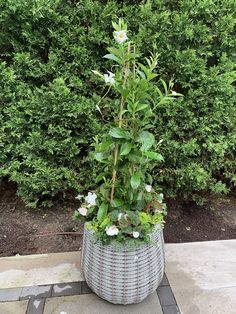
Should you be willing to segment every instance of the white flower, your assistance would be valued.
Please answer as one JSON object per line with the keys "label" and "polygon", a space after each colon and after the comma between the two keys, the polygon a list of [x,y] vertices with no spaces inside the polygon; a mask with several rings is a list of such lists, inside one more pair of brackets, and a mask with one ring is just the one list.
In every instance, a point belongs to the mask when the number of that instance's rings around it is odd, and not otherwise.
{"label": "white flower", "polygon": [[122,31],[117,31],[113,32],[115,33],[115,40],[121,44],[125,42],[128,38],[126,34],[126,31],[124,30],[120,30]]}
{"label": "white flower", "polygon": [[151,192],[152,190],[152,186],[151,185],[147,185],[146,183],[145,188],[145,189],[147,192]]}
{"label": "white flower", "polygon": [[176,93],[178,92],[172,91],[172,95],[174,95],[174,96],[178,94]]}
{"label": "white flower", "polygon": [[88,212],[87,208],[84,208],[82,207],[78,209],[79,213],[83,216],[86,216],[87,214],[87,210]]}
{"label": "white flower", "polygon": [[162,203],[164,197],[163,193],[160,193],[159,196],[160,202]]}
{"label": "white flower", "polygon": [[107,72],[110,74],[104,74],[104,79],[106,84],[107,83],[113,85],[115,84],[115,79],[114,78],[115,74],[111,72]]}
{"label": "white flower", "polygon": [[105,230],[107,235],[111,236],[118,235],[119,231],[117,227],[114,225],[110,227],[107,226]]}
{"label": "white flower", "polygon": [[80,195],[80,194],[76,196],[75,199],[80,200],[84,197],[84,195]]}
{"label": "white flower", "polygon": [[133,231],[133,236],[134,238],[138,238],[139,236],[139,232],[137,231]]}
{"label": "white flower", "polygon": [[126,218],[127,214],[119,213],[118,218],[118,220],[122,220],[121,219],[124,215]]}
{"label": "white flower", "polygon": [[87,193],[89,194],[85,197],[85,201],[91,206],[95,206],[96,205],[96,201],[97,195],[95,193],[89,192]]}

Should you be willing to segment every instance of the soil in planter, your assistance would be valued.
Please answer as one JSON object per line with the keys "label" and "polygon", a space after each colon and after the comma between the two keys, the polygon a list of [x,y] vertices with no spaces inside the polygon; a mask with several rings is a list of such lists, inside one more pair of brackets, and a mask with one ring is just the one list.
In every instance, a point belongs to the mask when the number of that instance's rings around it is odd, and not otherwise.
{"label": "soil in planter", "polygon": [[[80,250],[82,243],[82,235],[83,225],[72,221],[71,217],[74,209],[78,208],[78,202],[74,202],[57,201],[53,207],[49,209],[28,209],[24,204],[16,195],[16,189],[13,183],[4,182],[0,186],[0,257],[6,256],[45,253],[62,252]],[[211,205],[215,207],[215,211],[211,211],[204,208],[200,208],[193,204],[182,206],[177,206],[170,203],[168,215],[164,233],[166,242],[184,242],[214,240],[229,239],[236,238],[236,193],[229,198],[213,200]],[[78,235],[64,234],[58,233],[68,233],[77,231]]]}

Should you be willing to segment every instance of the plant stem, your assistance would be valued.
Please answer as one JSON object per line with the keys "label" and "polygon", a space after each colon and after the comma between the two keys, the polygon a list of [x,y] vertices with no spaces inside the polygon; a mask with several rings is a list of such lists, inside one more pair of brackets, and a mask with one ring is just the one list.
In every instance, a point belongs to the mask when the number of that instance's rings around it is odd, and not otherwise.
{"label": "plant stem", "polygon": [[136,55],[136,48],[134,44],[133,49],[134,56],[133,65],[133,77],[134,81],[136,77],[136,57],[135,59]]}
{"label": "plant stem", "polygon": [[83,231],[82,233],[78,232],[59,232],[55,233],[51,233],[39,234],[35,235],[38,237],[50,236],[63,235],[70,235],[77,236],[81,236],[83,235]]}
{"label": "plant stem", "polygon": [[[114,156],[113,170],[112,177],[112,187],[111,191],[110,204],[113,200],[115,188],[115,184],[117,172],[115,168],[117,164],[118,159],[118,155],[119,149],[118,144],[115,145]],[[122,118],[124,107],[125,100],[123,95],[122,95],[120,103],[120,108],[118,118],[118,127],[121,128],[122,128],[122,124],[123,122]],[[129,59],[126,63],[125,68],[125,74],[124,78],[123,87],[124,88],[128,77],[129,75],[129,68],[130,64]],[[127,49],[128,55],[130,52],[130,41],[128,44],[128,51]]]}

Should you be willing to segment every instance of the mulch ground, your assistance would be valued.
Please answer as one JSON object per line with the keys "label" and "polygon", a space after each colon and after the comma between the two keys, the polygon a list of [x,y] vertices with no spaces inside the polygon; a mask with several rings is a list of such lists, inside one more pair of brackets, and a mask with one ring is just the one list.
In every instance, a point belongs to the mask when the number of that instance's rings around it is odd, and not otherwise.
{"label": "mulch ground", "polygon": [[[44,253],[51,253],[81,250],[83,228],[82,224],[73,222],[71,218],[73,211],[78,208],[78,202],[66,202],[62,200],[58,200],[51,209],[32,209],[25,207],[24,203],[16,196],[16,187],[11,183],[6,182],[0,184],[0,257],[7,256]],[[211,207],[215,207],[214,211],[204,207],[199,207],[193,204],[177,204],[172,201],[168,205],[168,214],[164,231],[165,241],[173,243],[199,241],[231,239],[236,238],[236,193],[229,197],[222,199],[211,199]],[[76,231],[76,236],[70,233]]]}

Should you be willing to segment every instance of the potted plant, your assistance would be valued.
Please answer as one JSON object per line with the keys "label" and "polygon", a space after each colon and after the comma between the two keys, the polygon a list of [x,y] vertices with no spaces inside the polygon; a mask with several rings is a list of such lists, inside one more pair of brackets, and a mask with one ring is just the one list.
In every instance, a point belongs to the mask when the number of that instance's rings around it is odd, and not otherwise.
{"label": "potted plant", "polygon": [[102,138],[95,137],[94,148],[94,159],[102,164],[102,171],[95,180],[99,186],[96,191],[89,192],[87,196],[80,195],[76,198],[81,199],[81,206],[74,214],[74,219],[85,219],[85,224],[82,254],[82,268],[85,279],[92,290],[101,297],[112,303],[127,304],[140,302],[156,289],[162,279],[164,272],[164,247],[162,231],[166,209],[163,199],[163,194],[153,190],[153,180],[150,174],[154,163],[162,162],[163,158],[161,154],[157,152],[161,141],[156,143],[155,138],[151,131],[157,118],[156,112],[161,103],[170,101],[176,93],[171,91],[172,83],[167,86],[162,80],[158,80],[162,84],[164,93],[157,86],[157,75],[155,71],[157,64],[157,54],[152,54],[150,58],[145,58],[145,64],[140,62],[140,57],[133,42],[129,41],[127,33],[127,26],[121,18],[117,23],[112,23],[114,30],[114,46],[107,49],[110,53],[103,57],[115,62],[114,71],[103,74],[93,71],[108,87],[108,92],[113,89],[113,95],[119,96],[119,105],[116,109],[117,101],[114,101],[114,124]]}

